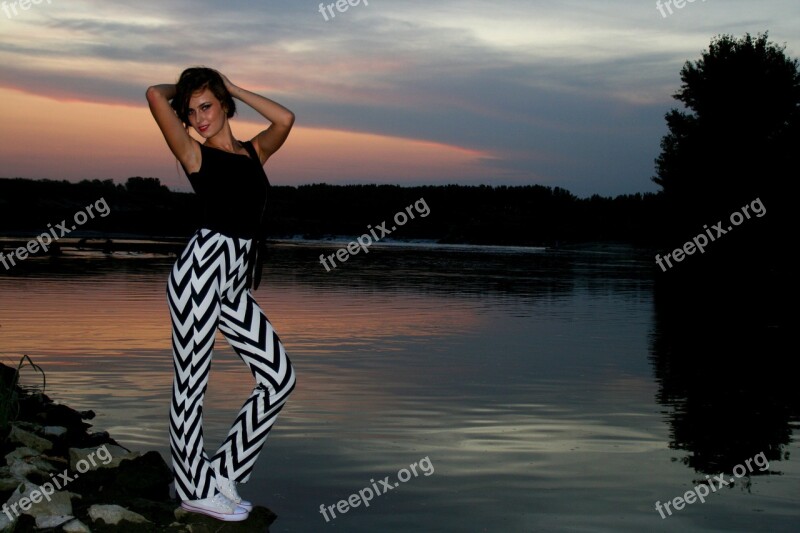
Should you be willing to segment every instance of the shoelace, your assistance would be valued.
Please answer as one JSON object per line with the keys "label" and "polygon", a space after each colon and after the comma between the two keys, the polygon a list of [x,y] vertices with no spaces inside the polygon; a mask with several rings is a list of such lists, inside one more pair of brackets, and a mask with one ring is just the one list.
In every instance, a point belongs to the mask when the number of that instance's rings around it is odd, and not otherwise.
{"label": "shoelace", "polygon": [[237,493],[234,481],[229,479],[223,478],[218,479],[218,485],[222,488],[229,494],[224,495],[235,503],[239,503],[241,500]]}
{"label": "shoelace", "polygon": [[227,511],[231,513],[235,510],[235,501],[232,506],[231,500],[221,493],[217,493],[212,499],[216,506]]}

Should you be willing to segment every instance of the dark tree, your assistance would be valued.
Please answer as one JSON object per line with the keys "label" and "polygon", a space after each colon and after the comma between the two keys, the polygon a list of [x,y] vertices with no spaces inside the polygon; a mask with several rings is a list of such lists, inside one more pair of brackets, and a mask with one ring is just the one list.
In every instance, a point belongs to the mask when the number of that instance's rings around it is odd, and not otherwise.
{"label": "dark tree", "polygon": [[[706,309],[696,304],[729,301],[732,314],[744,306],[762,307],[761,316],[771,314],[770,323],[781,322],[774,310],[785,306],[790,283],[788,261],[794,224],[789,215],[790,185],[797,171],[800,140],[800,78],[797,61],[786,56],[784,47],[771,42],[765,32],[754,38],[747,34],[740,39],[725,35],[715,38],[699,60],[686,63],[680,73],[682,86],[673,97],[684,104],[686,110],[673,109],[665,115],[669,132],[662,140],[653,181],[662,187],[667,215],[662,223],[665,251],[679,248],[706,229],[717,239],[708,245],[705,253],[687,257],[668,272],[660,274],[670,286],[668,292],[674,297],[692,301],[697,309]],[[761,216],[754,216],[753,204],[757,199]],[[717,224],[723,231],[722,235],[711,227]]]}
{"label": "dark tree", "polygon": [[151,195],[165,195],[170,193],[169,188],[161,184],[159,178],[130,177],[126,182],[125,187],[128,192],[136,194]]}
{"label": "dark tree", "polygon": [[652,180],[661,186],[670,203],[688,216],[717,211],[721,208],[732,210],[762,194],[785,193],[793,170],[797,168],[800,119],[800,78],[797,61],[786,57],[784,48],[769,42],[766,33],[755,39],[748,34],[740,40],[726,35],[715,38],[699,61],[686,63],[681,72],[682,87],[673,97],[685,105],[688,111],[672,110],[665,116],[670,131],[661,141],[662,152],[656,161],[657,174]]}
{"label": "dark tree", "polygon": [[[673,253],[698,236],[713,235],[703,254],[694,251],[665,271],[656,268],[654,292],[655,328],[651,337],[652,359],[659,388],[657,399],[669,412],[670,447],[690,452],[683,461],[700,473],[726,472],[762,451],[770,462],[782,459],[791,440],[792,422],[800,409],[796,381],[798,364],[789,347],[795,328],[795,273],[789,271],[789,252],[794,245],[788,206],[793,192],[789,185],[797,173],[800,84],[797,61],[787,58],[783,48],[769,42],[765,33],[754,40],[749,34],[739,40],[726,35],[715,39],[699,61],[686,63],[681,72],[682,88],[673,96],[686,106],[685,112],[674,109],[665,115],[670,133],[663,138],[654,181],[661,186],[667,215],[662,222],[664,233],[660,254]],[[759,199],[761,217],[754,216],[752,204]],[[745,218],[743,206],[747,206],[751,218]],[[769,471],[780,472],[776,464]]]}

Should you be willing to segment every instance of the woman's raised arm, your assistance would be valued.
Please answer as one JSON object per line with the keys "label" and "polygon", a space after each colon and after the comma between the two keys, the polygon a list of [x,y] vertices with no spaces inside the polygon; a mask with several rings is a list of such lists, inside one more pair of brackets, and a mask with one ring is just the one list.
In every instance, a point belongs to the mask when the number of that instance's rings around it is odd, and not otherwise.
{"label": "woman's raised arm", "polygon": [[262,164],[281,147],[288,136],[294,123],[295,117],[294,113],[270,99],[234,85],[226,76],[220,73],[226,87],[232,96],[240,100],[254,109],[265,118],[271,122],[270,126],[255,136],[252,141],[259,155]]}
{"label": "woman's raised arm", "polygon": [[199,170],[201,159],[199,144],[190,136],[180,119],[168,101],[175,96],[176,89],[174,84],[161,84],[148,87],[146,95],[151,112],[163,135],[171,151],[189,173]]}

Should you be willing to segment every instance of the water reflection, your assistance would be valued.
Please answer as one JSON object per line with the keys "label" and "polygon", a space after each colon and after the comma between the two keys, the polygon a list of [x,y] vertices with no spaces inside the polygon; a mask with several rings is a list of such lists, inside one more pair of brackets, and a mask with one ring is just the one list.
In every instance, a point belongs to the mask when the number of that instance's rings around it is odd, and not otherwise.
{"label": "water reflection", "polygon": [[[579,251],[485,251],[375,247],[328,273],[319,263],[319,254],[332,252],[339,246],[287,244],[273,247],[257,297],[282,338],[298,371],[298,384],[243,493],[261,500],[279,515],[272,531],[320,531],[327,525],[317,511],[321,503],[329,504],[428,455],[437,471],[429,477],[414,479],[369,507],[340,516],[332,526],[348,531],[453,531],[666,530],[652,504],[683,492],[691,477],[684,466],[670,461],[676,450],[703,449],[703,458],[736,438],[729,424],[723,433],[707,434],[700,424],[722,431],[713,419],[732,393],[704,376],[716,372],[697,365],[698,353],[711,347],[693,345],[684,315],[657,307],[654,323],[651,260],[616,247]],[[0,279],[0,347],[6,360],[27,352],[48,371],[48,387],[57,400],[99,413],[92,422],[135,449],[157,449],[168,458],[166,421],[172,375],[169,320],[164,293],[173,257],[157,256],[66,257],[30,261]],[[210,446],[221,441],[253,381],[222,337],[218,337],[204,411],[205,437]],[[757,499],[765,513],[751,512],[752,502],[731,495],[691,512],[721,528],[727,518],[738,527],[761,526],[766,515],[780,527],[798,514],[783,507],[798,502],[789,492],[799,478],[789,462],[770,489],[784,500]],[[793,411],[778,422],[763,419],[768,441],[793,449],[786,430]],[[742,395],[738,400],[747,417],[755,418]],[[790,378],[765,371],[773,383]],[[703,411],[709,402],[718,402],[717,410]]]}
{"label": "water reflection", "polygon": [[761,472],[756,469],[751,475],[779,473],[780,466],[771,462],[789,458],[788,446],[800,415],[800,397],[797,393],[797,358],[789,356],[790,341],[786,328],[763,325],[763,309],[730,292],[712,293],[713,288],[694,287],[694,294],[658,285],[655,294],[655,327],[651,343],[652,359],[659,388],[657,399],[666,409],[665,414],[670,427],[670,447],[689,453],[681,459],[686,465],[705,475],[731,471],[734,467],[763,452],[771,463],[769,471]]}

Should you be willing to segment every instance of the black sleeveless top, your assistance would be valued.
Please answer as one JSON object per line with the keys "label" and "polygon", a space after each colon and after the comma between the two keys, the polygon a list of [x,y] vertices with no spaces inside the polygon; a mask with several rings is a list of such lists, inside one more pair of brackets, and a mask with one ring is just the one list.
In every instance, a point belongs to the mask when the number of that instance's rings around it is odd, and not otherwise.
{"label": "black sleeveless top", "polygon": [[250,155],[233,153],[200,144],[202,161],[199,171],[190,174],[184,170],[201,204],[201,228],[207,228],[233,238],[260,239],[263,235],[263,221],[269,182],[255,149],[249,140],[241,143]]}

